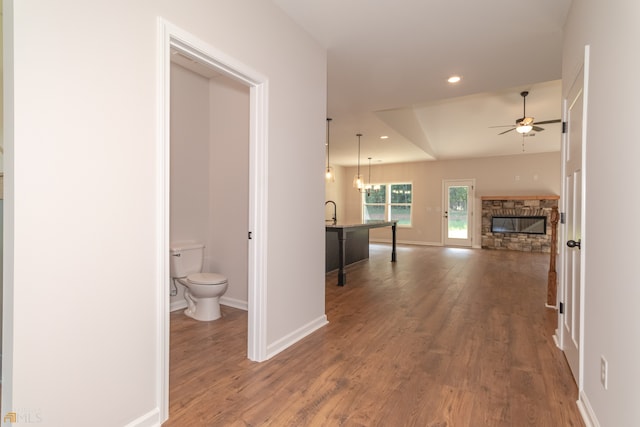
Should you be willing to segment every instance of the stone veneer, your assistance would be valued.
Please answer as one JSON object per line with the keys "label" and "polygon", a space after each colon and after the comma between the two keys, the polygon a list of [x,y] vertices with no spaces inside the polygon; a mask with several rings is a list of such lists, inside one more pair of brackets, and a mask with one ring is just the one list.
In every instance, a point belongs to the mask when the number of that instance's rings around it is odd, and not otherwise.
{"label": "stone veneer", "polygon": [[[550,253],[551,245],[551,226],[550,216],[552,208],[558,206],[559,196],[482,196],[482,219],[481,248],[486,249],[507,250]],[[546,234],[502,233],[491,233],[491,221],[493,216],[547,216]]]}

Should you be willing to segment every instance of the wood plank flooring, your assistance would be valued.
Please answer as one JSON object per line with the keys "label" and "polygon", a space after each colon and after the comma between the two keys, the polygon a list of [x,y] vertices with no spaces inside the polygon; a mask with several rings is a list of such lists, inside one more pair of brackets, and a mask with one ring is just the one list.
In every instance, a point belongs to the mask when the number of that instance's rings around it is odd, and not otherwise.
{"label": "wood plank flooring", "polygon": [[266,362],[257,363],[246,360],[247,312],[223,306],[223,318],[212,323],[197,322],[177,312],[171,314],[170,385],[170,418],[163,426],[426,426],[430,427],[523,426],[549,427],[584,426],[576,406],[577,390],[564,357],[551,338],[557,322],[555,312],[545,307],[549,255],[501,251],[410,246],[398,246],[398,263],[389,263],[389,245],[371,245],[371,258],[347,268],[347,286],[336,287],[336,272],[326,275],[326,311],[330,324]]}

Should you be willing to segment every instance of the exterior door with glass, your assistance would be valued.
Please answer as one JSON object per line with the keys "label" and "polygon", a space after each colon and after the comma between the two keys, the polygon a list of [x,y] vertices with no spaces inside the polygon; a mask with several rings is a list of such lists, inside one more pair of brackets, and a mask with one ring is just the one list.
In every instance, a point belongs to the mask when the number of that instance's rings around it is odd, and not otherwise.
{"label": "exterior door with glass", "polygon": [[472,247],[473,213],[473,208],[475,179],[468,179],[466,180],[443,180],[444,209],[443,214],[443,243],[447,246],[459,246]]}

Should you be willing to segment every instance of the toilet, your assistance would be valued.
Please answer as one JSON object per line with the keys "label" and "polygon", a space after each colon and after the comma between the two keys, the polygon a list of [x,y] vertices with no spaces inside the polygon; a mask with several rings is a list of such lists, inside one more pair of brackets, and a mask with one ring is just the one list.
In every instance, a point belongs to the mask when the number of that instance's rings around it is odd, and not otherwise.
{"label": "toilet", "polygon": [[196,242],[180,242],[170,244],[170,273],[172,278],[185,286],[184,296],[187,303],[187,309],[183,312],[188,316],[200,321],[212,321],[221,317],[219,299],[227,289],[228,283],[226,276],[215,273],[208,273],[202,272],[204,257],[204,244]]}

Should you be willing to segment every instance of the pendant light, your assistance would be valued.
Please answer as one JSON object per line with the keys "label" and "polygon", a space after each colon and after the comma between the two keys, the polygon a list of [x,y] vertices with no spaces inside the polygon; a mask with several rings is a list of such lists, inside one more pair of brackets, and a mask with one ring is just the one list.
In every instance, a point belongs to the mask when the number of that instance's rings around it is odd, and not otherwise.
{"label": "pendant light", "polygon": [[365,188],[367,196],[370,196],[372,192],[377,192],[381,189],[379,185],[373,185],[371,179],[371,162],[372,158],[368,156],[368,173],[369,175],[368,180],[368,184],[365,185]]}
{"label": "pendant light", "polygon": [[358,148],[357,169],[357,173],[354,177],[353,182],[353,187],[357,189],[360,193],[364,191],[364,181],[363,177],[360,173],[360,152],[361,138],[362,134],[359,133],[355,135],[358,137]]}
{"label": "pendant light", "polygon": [[330,152],[330,123],[332,120],[331,118],[327,118],[327,127],[326,146],[327,160],[327,164],[325,172],[325,178],[326,182],[335,182],[335,175],[333,169],[330,165],[330,156],[329,158]]}

